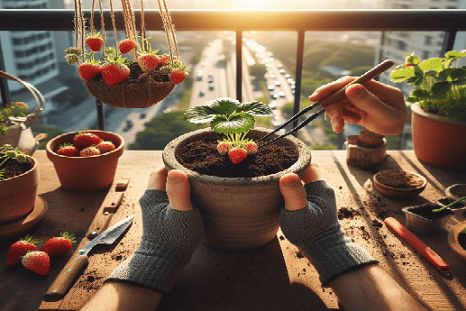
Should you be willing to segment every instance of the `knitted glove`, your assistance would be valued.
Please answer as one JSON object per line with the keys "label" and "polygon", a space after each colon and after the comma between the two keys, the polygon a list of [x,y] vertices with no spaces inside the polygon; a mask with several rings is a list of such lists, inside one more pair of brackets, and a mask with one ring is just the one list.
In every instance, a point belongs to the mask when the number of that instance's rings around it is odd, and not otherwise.
{"label": "knitted glove", "polygon": [[123,262],[113,272],[107,280],[126,282],[149,288],[161,293],[168,293],[171,289],[182,270],[188,263],[203,237],[204,227],[202,219],[198,208],[191,211],[181,211],[170,208],[168,202],[168,197],[165,191],[148,189],[140,199],[140,205],[142,210],[143,226],[143,236],[140,244],[134,255]]}
{"label": "knitted glove", "polygon": [[372,257],[362,248],[355,244],[347,237],[342,229],[338,220],[336,202],[334,190],[324,180],[318,180],[305,185],[307,196],[308,206],[300,210],[292,211],[283,208],[280,213],[280,223],[282,231],[289,241],[297,246],[302,250],[318,272],[323,285],[328,287],[328,283],[338,276],[348,271],[364,265],[373,264],[379,262]]}

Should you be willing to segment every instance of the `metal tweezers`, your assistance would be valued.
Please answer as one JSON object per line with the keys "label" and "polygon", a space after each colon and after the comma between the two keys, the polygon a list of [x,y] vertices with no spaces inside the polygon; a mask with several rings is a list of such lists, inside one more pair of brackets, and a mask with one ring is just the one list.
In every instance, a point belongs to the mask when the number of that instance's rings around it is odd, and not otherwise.
{"label": "metal tweezers", "polygon": [[[335,91],[328,96],[321,100],[303,109],[293,116],[288,120],[276,128],[271,132],[262,137],[257,141],[261,141],[280,130],[304,114],[310,111],[319,106],[324,107],[345,97],[345,91],[347,87],[353,84],[362,84],[376,77],[393,66],[394,62],[388,59],[378,65],[374,67],[361,76],[350,83],[339,89]],[[291,134],[293,134],[306,125],[325,112],[325,108],[321,108],[321,109],[307,118],[297,126],[284,134],[277,137],[271,140],[267,141],[259,146],[264,146],[268,144]]]}

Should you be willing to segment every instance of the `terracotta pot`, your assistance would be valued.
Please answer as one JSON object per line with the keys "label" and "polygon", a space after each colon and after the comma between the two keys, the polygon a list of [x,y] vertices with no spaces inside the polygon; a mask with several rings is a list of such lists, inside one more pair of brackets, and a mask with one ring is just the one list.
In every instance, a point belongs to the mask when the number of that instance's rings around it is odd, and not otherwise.
{"label": "terracotta pot", "polygon": [[62,188],[69,191],[84,192],[94,191],[106,188],[112,185],[116,171],[119,158],[122,154],[124,149],[124,139],[119,135],[114,133],[103,131],[91,130],[87,132],[95,133],[103,139],[112,141],[117,148],[115,150],[100,155],[88,157],[69,157],[60,155],[55,152],[59,146],[65,143],[72,143],[74,136],[79,132],[71,132],[63,134],[54,138],[47,143],[46,148],[47,157],[52,161],[61,184]]}
{"label": "terracotta pot", "polygon": [[412,115],[412,122],[411,120],[413,148],[418,159],[423,162],[436,166],[449,169],[466,169],[466,123],[457,122],[445,117],[426,112],[418,106],[418,104],[411,105]]}
{"label": "terracotta pot", "polygon": [[[206,235],[203,243],[214,248],[228,250],[242,250],[253,249],[265,245],[275,238],[279,225],[279,212],[284,202],[279,190],[278,182],[281,176],[292,171],[302,177],[311,160],[311,154],[309,149],[302,141],[291,136],[286,137],[282,141],[288,144],[296,146],[299,152],[298,161],[289,168],[276,174],[250,178],[234,178],[203,175],[183,167],[175,158],[175,152],[179,146],[202,135],[215,135],[210,129],[202,129],[181,136],[169,143],[164,150],[162,155],[164,163],[168,170],[175,169],[182,170],[188,175],[191,185],[191,197],[194,203],[200,210],[204,219]],[[256,129],[250,131],[251,138],[259,138],[271,131],[264,129]]]}
{"label": "terracotta pot", "polygon": [[460,245],[459,240],[459,235],[466,227],[466,221],[464,221],[457,224],[450,229],[448,236],[448,243],[452,250],[466,261],[466,250]]}
{"label": "terracotta pot", "polygon": [[35,203],[39,181],[38,161],[32,157],[30,158],[33,163],[33,168],[23,174],[13,177],[5,179],[0,181],[0,224],[8,223],[9,222],[20,219],[28,215],[33,209]]}

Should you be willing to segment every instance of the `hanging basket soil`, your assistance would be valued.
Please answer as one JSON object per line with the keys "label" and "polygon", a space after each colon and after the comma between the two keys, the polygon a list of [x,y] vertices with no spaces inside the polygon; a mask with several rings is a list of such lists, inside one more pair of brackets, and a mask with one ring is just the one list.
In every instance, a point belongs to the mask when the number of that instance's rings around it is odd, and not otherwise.
{"label": "hanging basket soil", "polygon": [[[206,175],[185,167],[179,162],[177,153],[190,143],[204,137],[209,141],[215,141],[219,138],[218,134],[208,129],[202,129],[181,136],[169,143],[164,150],[162,157],[167,170],[176,169],[184,171],[189,177],[191,185],[191,197],[195,206],[201,211],[204,220],[206,232],[204,243],[213,248],[228,250],[240,250],[253,249],[265,245],[275,238],[279,224],[278,215],[283,202],[278,185],[279,178],[287,173],[292,172],[303,175],[311,160],[311,154],[309,148],[300,140],[290,136],[276,142],[279,144],[295,151],[295,158],[287,166],[265,176],[245,177],[239,177],[238,172],[252,170],[253,166],[257,165],[252,158],[247,158],[239,164],[232,164],[237,169],[231,169],[234,173],[233,177]],[[248,134],[248,138],[257,139],[271,131],[264,129],[253,129]],[[214,142],[213,150],[208,151],[213,158],[218,157]],[[261,146],[255,157],[261,153]],[[225,161],[229,161],[227,156],[223,156]],[[230,170],[227,166],[224,171]]]}

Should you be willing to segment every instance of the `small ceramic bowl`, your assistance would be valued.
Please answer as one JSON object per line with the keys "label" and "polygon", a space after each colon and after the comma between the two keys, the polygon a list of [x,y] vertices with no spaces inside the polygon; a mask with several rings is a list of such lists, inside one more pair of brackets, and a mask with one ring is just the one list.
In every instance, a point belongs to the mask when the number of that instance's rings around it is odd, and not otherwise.
{"label": "small ceramic bowl", "polygon": [[459,235],[466,227],[466,221],[464,221],[457,224],[450,229],[448,236],[448,243],[454,252],[466,261],[466,251],[461,245],[459,239]]}
{"label": "small ceramic bowl", "polygon": [[[450,186],[445,189],[445,194],[450,198],[454,200],[457,200],[461,198],[462,197],[466,196],[466,184],[455,184],[451,186]],[[466,205],[466,200],[461,202],[464,205]]]}
{"label": "small ceramic bowl", "polygon": [[[390,169],[381,171],[374,175],[373,180],[375,188],[379,191],[385,195],[393,197],[408,197],[412,196],[417,195],[422,192],[425,188],[427,184],[427,180],[422,175],[412,172],[399,169]],[[407,181],[414,181],[414,186],[409,187],[404,184]]]}
{"label": "small ceramic bowl", "polygon": [[427,203],[417,206],[406,207],[401,210],[405,213],[406,221],[406,225],[409,229],[418,233],[425,234],[432,234],[438,231],[445,226],[446,223],[454,213],[448,209],[441,211],[435,219],[427,218],[429,216],[421,216],[422,214],[416,213],[416,210],[425,210],[430,209],[430,210],[442,207],[443,205],[436,203]]}

